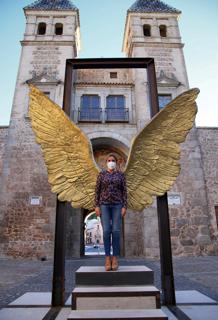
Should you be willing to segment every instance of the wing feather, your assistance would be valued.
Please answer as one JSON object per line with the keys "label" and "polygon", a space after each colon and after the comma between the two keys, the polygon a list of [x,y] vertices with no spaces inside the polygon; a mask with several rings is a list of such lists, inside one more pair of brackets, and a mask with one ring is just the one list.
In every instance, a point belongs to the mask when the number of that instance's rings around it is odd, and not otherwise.
{"label": "wing feather", "polygon": [[177,177],[180,171],[180,166],[179,162],[180,156],[180,143],[184,142],[187,135],[193,125],[197,109],[195,101],[199,92],[199,89],[192,89],[185,92],[172,101],[155,116],[139,133],[133,140],[127,161],[125,172],[127,185],[128,201],[128,207],[135,211],[142,211],[144,208],[152,203],[152,196],[162,195],[171,188]]}
{"label": "wing feather", "polygon": [[58,105],[53,102],[34,86],[30,86],[30,94],[29,115],[31,119],[31,125],[36,137],[36,141],[40,144],[48,172],[48,180],[51,185],[52,192],[57,193],[60,201],[67,201],[71,202],[72,206],[77,208],[82,207],[90,210],[94,208],[94,202],[95,184],[99,170],[96,165],[93,155],[90,141],[80,128],[73,123]]}

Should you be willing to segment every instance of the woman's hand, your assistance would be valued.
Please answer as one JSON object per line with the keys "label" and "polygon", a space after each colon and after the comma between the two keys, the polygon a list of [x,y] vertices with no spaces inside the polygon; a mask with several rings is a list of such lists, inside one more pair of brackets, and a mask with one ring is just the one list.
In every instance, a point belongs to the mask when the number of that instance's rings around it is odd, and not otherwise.
{"label": "woman's hand", "polygon": [[96,207],[95,210],[96,216],[100,217],[101,214],[100,207]]}
{"label": "woman's hand", "polygon": [[126,214],[127,209],[124,207],[121,209],[121,214],[123,218]]}

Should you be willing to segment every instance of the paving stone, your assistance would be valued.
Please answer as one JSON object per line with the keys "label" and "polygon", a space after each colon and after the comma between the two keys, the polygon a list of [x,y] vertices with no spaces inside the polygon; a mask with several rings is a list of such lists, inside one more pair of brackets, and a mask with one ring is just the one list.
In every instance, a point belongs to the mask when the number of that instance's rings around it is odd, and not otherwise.
{"label": "paving stone", "polygon": [[193,320],[206,320],[204,319],[213,320],[217,320],[218,318],[218,306],[201,306],[197,305],[199,306],[180,306],[180,309],[189,317]]}
{"label": "paving stone", "polygon": [[[1,267],[0,278],[0,307],[2,308],[18,298],[28,292],[51,292],[52,288],[52,274],[53,268],[51,260],[42,262],[41,261],[23,260],[1,259],[0,262]],[[173,258],[174,273],[176,290],[196,290],[214,300],[218,301],[218,256],[202,256],[200,257],[178,257]],[[66,290],[66,300],[68,299],[75,285],[75,271],[81,266],[104,266],[104,257],[84,257],[86,258],[66,260],[66,273],[65,278]],[[158,260],[138,259],[128,259],[120,258],[120,265],[124,266],[125,265],[145,265],[154,271],[154,284],[159,290],[161,289],[160,270],[160,263]]]}
{"label": "paving stone", "polygon": [[195,290],[184,290],[182,291],[176,291],[176,300],[177,304],[190,303],[215,303],[216,301],[206,296]]}
{"label": "paving stone", "polygon": [[32,305],[43,305],[50,306],[51,304],[51,292],[28,292],[26,293],[9,304],[14,306],[14,305],[18,306],[23,305],[23,306]]}
{"label": "paving stone", "polygon": [[162,306],[161,309],[168,317],[168,320],[177,320],[177,319],[173,313],[165,306]]}
{"label": "paving stone", "polygon": [[31,320],[42,320],[49,310],[49,308],[5,308],[0,310],[0,320]]}
{"label": "paving stone", "polygon": [[135,309],[135,310],[87,310],[72,311],[68,317],[68,320],[75,319],[73,320],[86,319],[84,320],[93,319],[113,319],[118,320],[125,319],[135,319],[133,320],[139,319],[158,320],[163,319],[167,320],[167,316],[163,313],[163,311],[159,309],[145,310],[139,310]]}
{"label": "paving stone", "polygon": [[63,308],[62,308],[55,320],[66,320],[71,312],[72,311],[70,307],[66,308],[67,307]]}

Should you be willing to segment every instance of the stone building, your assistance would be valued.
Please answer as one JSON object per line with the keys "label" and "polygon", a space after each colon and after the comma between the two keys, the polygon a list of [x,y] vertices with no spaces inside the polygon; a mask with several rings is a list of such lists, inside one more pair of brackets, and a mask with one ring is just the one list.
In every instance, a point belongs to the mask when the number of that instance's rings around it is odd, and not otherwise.
{"label": "stone building", "polygon": [[[66,58],[77,58],[80,47],[80,29],[79,10],[68,0],[39,0],[24,8],[26,19],[26,29],[21,43],[22,49],[9,128],[1,127],[0,134],[0,250],[2,256],[41,258],[45,256],[49,257],[53,255],[56,197],[51,191],[47,179],[47,174],[40,148],[35,142],[28,115],[28,84],[33,83],[59,105],[62,105],[65,65]],[[124,169],[132,139],[150,119],[150,109],[148,95],[148,87],[146,71],[137,69],[100,69],[96,70],[79,70],[73,74],[72,103],[71,118],[87,135],[92,143],[95,159],[99,166],[103,168],[106,155],[112,151],[118,156],[120,168]],[[217,153],[217,128],[198,128],[194,127],[182,146],[181,161],[181,172],[175,184],[168,194],[170,216],[173,255],[217,255],[217,236],[218,202],[217,179],[218,174]],[[129,57],[154,57],[155,61],[158,86],[159,102],[161,108],[172,99],[189,88],[178,21],[181,12],[158,0],[138,0],[127,11],[122,50]],[[122,241],[122,254],[127,257],[134,256],[159,257],[158,229],[155,200],[153,205],[140,213],[134,213],[129,210],[123,224]],[[67,253],[68,257],[84,255],[84,219],[90,213],[83,209],[73,209],[69,206],[67,217]]]}

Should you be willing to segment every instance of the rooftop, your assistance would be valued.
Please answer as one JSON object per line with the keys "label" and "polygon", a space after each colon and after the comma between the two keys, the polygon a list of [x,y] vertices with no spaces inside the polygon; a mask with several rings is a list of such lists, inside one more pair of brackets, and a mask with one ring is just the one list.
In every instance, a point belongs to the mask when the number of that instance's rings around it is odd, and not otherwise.
{"label": "rooftop", "polygon": [[28,9],[35,10],[78,10],[78,8],[69,0],[38,0],[36,1],[35,1],[31,4],[25,7],[24,6],[24,10]]}
{"label": "rooftop", "polygon": [[128,10],[128,12],[153,12],[176,13],[181,13],[181,11],[176,9],[176,8],[170,6],[159,0],[137,0]]}

